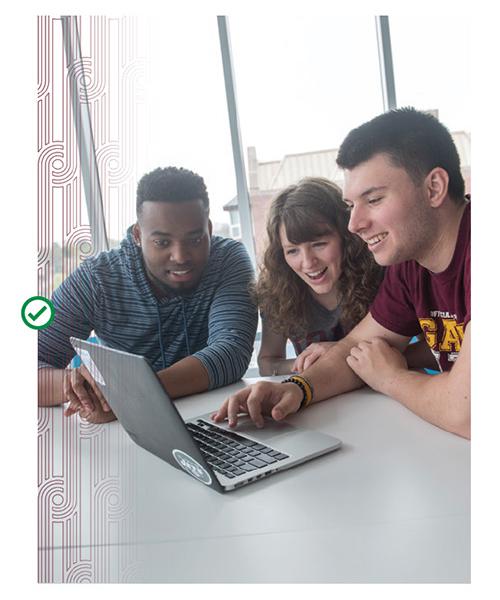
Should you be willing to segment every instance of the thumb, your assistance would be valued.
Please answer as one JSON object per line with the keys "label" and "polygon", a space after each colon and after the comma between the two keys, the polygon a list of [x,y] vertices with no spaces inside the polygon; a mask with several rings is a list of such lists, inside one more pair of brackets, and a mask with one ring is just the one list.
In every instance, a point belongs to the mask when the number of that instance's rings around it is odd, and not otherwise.
{"label": "thumb", "polygon": [[307,353],[306,355],[303,351],[297,358],[294,365],[294,371],[298,373],[302,372],[304,369],[304,364],[306,357],[307,359]]}
{"label": "thumb", "polygon": [[303,393],[299,387],[293,383],[281,384],[289,389],[284,390],[281,398],[271,411],[272,418],[278,421],[283,419],[290,414],[297,412],[302,401]]}

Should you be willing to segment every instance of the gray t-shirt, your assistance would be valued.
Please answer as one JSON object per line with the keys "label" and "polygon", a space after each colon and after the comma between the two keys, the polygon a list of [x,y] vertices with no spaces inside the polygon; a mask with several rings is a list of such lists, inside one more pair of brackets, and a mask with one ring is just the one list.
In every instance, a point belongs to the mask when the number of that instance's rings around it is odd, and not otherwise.
{"label": "gray t-shirt", "polygon": [[340,321],[341,310],[339,306],[333,310],[329,310],[321,305],[315,300],[311,298],[311,314],[308,325],[308,331],[304,336],[298,337],[290,338],[294,346],[297,355],[304,351],[310,344],[315,342],[338,341],[344,337],[344,333]]}

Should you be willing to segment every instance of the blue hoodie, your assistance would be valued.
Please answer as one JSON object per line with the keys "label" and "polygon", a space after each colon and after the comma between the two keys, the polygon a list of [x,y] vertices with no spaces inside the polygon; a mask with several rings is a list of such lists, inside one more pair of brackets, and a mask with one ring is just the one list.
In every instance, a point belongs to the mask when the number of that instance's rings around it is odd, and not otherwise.
{"label": "blue hoodie", "polygon": [[39,331],[38,358],[40,367],[65,368],[75,354],[69,340],[70,335],[86,340],[93,330],[104,345],[145,356],[155,371],[161,370],[191,354],[200,360],[208,372],[211,389],[230,384],[240,379],[247,369],[252,354],[257,322],[257,312],[249,294],[249,285],[253,278],[253,269],[246,250],[239,241],[212,236],[210,256],[200,281],[196,288],[188,294],[157,299],[145,274],[141,250],[134,244],[130,227],[119,248],[100,253],[97,257],[86,260],[55,291],[52,299],[55,309],[55,319],[48,328]]}

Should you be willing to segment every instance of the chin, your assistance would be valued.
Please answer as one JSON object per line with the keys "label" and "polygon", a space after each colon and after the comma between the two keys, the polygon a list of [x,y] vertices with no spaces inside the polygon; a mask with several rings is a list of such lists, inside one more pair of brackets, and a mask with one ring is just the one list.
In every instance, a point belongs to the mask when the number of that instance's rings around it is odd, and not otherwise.
{"label": "chin", "polygon": [[195,281],[194,281],[183,283],[181,283],[169,284],[169,287],[174,290],[179,294],[188,293],[196,288],[199,282],[199,280]]}
{"label": "chin", "polygon": [[385,257],[373,255],[373,257],[375,261],[379,266],[386,267],[391,265],[395,263],[389,259]]}
{"label": "chin", "polygon": [[405,260],[401,260],[388,258],[389,259],[382,259],[378,260],[376,259],[377,264],[381,267],[388,267],[402,263]]}
{"label": "chin", "polygon": [[398,253],[386,254],[388,253],[379,256],[375,255],[374,256],[375,261],[381,266],[386,267],[402,263],[410,259],[406,257],[403,253]]}
{"label": "chin", "polygon": [[313,286],[309,286],[314,293],[320,296],[323,296],[328,294],[332,291],[333,287],[332,285],[328,284],[329,285],[324,285],[320,287]]}

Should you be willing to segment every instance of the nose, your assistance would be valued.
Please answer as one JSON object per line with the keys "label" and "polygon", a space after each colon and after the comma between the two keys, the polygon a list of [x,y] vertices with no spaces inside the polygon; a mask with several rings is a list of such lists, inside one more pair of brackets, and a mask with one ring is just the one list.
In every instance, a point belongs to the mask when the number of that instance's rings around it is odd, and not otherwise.
{"label": "nose", "polygon": [[190,261],[190,255],[188,249],[181,243],[173,243],[170,247],[170,261],[178,265],[182,265]]}
{"label": "nose", "polygon": [[368,216],[366,212],[366,208],[362,205],[358,205],[351,208],[350,216],[348,226],[348,230],[352,233],[358,234],[363,230],[367,229],[369,222]]}
{"label": "nose", "polygon": [[311,248],[307,247],[303,249],[302,258],[302,265],[303,269],[308,269],[314,266],[317,260],[317,258],[314,252]]}

